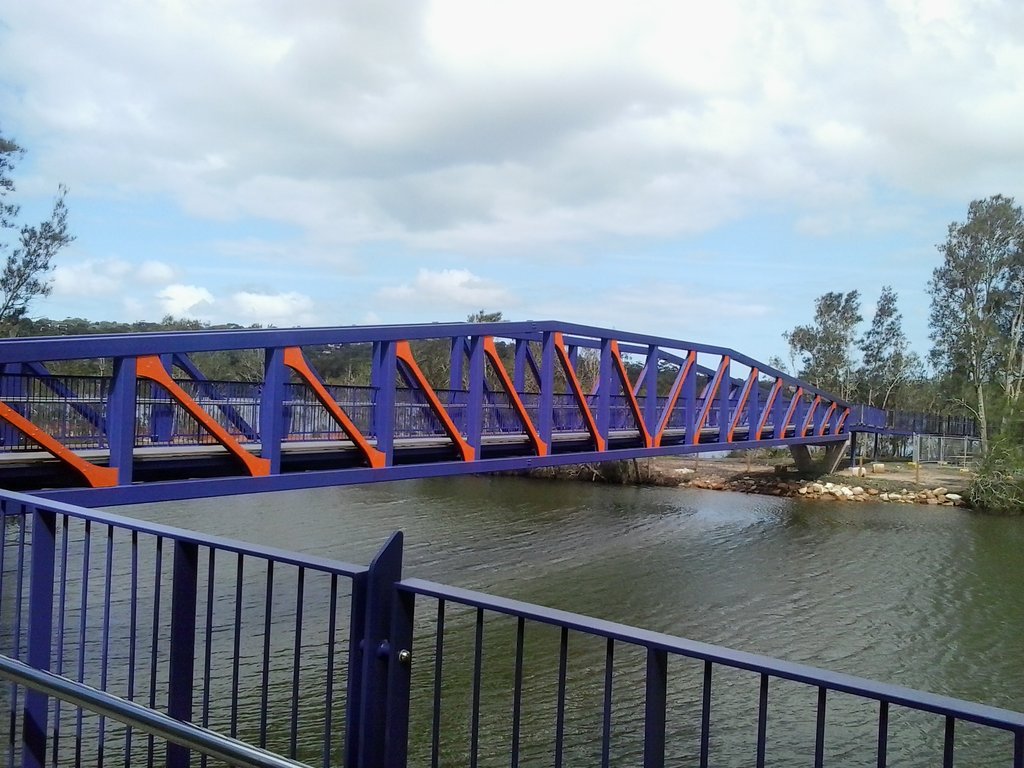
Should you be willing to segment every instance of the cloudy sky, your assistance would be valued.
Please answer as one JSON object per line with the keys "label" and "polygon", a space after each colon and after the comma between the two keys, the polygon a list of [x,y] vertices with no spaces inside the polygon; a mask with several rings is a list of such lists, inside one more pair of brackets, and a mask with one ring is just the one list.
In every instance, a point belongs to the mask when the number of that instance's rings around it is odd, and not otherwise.
{"label": "cloudy sky", "polygon": [[629,2],[333,0],[295,2],[171,0],[0,1],[0,131],[29,150],[15,176],[26,219],[43,217],[59,182],[67,184],[75,244],[60,255],[51,298],[33,305],[36,316],[155,320],[168,313],[219,322],[325,325],[459,320],[475,310],[502,310],[508,319],[559,319],[729,345],[763,358],[784,352],[782,332],[811,318],[814,298],[828,290],[861,290],[868,317],[882,284],[895,286],[915,346],[926,352],[927,283],[948,224],[963,217],[970,200],[998,193],[1024,198],[1024,2],[991,0]]}

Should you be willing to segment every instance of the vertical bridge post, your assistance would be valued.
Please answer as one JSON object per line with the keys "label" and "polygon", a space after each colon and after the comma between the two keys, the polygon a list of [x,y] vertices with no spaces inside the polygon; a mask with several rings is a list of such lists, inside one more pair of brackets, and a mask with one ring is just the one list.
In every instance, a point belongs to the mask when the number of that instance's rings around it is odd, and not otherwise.
{"label": "vertical bridge post", "polygon": [[[174,540],[173,558],[168,681],[168,715],[182,721],[191,722],[192,716],[195,648],[197,619],[196,615],[198,579],[198,546],[194,543]],[[167,742],[166,765],[170,768],[187,768],[190,764],[190,754],[187,748]]]}
{"label": "vertical bridge post", "polygon": [[403,534],[396,531],[372,560],[365,578],[353,583],[353,606],[363,607],[361,619],[354,622],[350,642],[350,686],[347,710],[346,764],[355,768],[405,768],[407,758],[412,632],[414,597],[412,593],[400,592],[396,586],[401,579],[403,551]]}

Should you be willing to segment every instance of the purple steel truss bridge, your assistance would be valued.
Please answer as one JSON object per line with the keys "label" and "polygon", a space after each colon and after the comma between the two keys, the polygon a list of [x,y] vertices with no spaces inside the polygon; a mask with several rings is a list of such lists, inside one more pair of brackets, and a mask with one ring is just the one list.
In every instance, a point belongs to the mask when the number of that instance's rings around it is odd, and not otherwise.
{"label": "purple steel truss bridge", "polygon": [[[805,459],[808,445],[823,445],[835,458],[857,432],[901,433],[889,414],[850,404],[730,349],[575,325],[541,322],[285,330],[252,330],[24,339],[0,341],[0,718],[9,724],[0,747],[8,765],[163,765],[180,768],[208,763],[280,768],[445,765],[451,753],[467,766],[550,764],[644,765],[765,765],[798,753],[812,765],[1024,765],[1024,714],[729,649],[404,575],[403,536],[395,533],[366,566],[208,535],[81,506],[94,506],[767,446],[786,446]],[[227,359],[237,375],[212,378],[204,372]],[[241,691],[259,699],[255,710],[242,701]],[[488,707],[492,692],[505,692],[499,705]],[[529,727],[523,712],[543,712]]]}
{"label": "purple steel truss bridge", "polygon": [[[827,445],[835,458],[856,431],[885,431],[886,413],[852,404],[734,350],[710,345],[557,322],[500,322],[302,329],[237,330],[13,339],[0,342],[0,487],[46,494],[65,501],[103,505],[458,474],[521,470],[543,466],[786,445],[805,461],[807,445]],[[217,354],[247,363],[250,374],[212,380],[203,366]],[[75,375],[82,370],[103,370],[107,375]]]}

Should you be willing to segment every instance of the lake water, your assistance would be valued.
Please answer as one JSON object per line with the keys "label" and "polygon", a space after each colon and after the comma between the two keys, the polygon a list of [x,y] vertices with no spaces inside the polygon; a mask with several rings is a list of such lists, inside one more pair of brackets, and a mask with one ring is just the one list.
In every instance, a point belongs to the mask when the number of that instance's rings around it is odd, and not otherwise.
{"label": "lake water", "polygon": [[[364,564],[394,529],[406,533],[405,574],[481,590],[699,640],[1018,710],[1024,710],[1024,519],[986,517],[955,508],[900,505],[819,503],[696,490],[624,487],[500,477],[465,477],[154,505],[128,509],[128,514],[260,543]],[[604,646],[582,642],[570,658],[570,704],[579,715],[567,732],[567,765],[595,764],[594,722],[599,729]],[[507,697],[511,678],[509,629],[489,625],[486,669],[498,669],[483,696],[481,764],[507,765]],[[466,764],[471,617],[454,616],[448,631],[468,642],[446,659],[443,764]],[[743,693],[748,703],[724,703],[716,710],[719,732],[712,765],[752,765],[758,680],[724,677],[720,686]],[[829,726],[829,750],[837,765],[873,765],[873,709],[846,712],[840,703]],[[941,722],[912,723],[892,738],[892,765],[933,765],[941,761]],[[769,722],[769,765],[811,764],[794,735],[803,726],[773,714]],[[538,705],[536,715],[524,711],[524,764],[550,765],[551,734],[545,707]],[[693,764],[693,713],[683,701],[692,691],[691,671],[680,669],[678,709],[680,744],[669,744],[676,764]],[[428,690],[416,693],[411,749],[415,765],[429,761]],[[625,714],[617,724],[613,762],[630,765],[641,753],[635,721]],[[968,729],[962,734],[968,765],[993,765],[1008,743],[989,744]],[[615,694],[615,712],[628,713],[642,695],[627,671]],[[813,691],[802,693],[781,687],[771,702],[809,703],[813,746]],[[550,638],[538,637],[527,657],[542,666],[558,653]],[[414,684],[431,666],[429,635],[414,652]],[[553,676],[537,672],[538,697],[550,696]]]}

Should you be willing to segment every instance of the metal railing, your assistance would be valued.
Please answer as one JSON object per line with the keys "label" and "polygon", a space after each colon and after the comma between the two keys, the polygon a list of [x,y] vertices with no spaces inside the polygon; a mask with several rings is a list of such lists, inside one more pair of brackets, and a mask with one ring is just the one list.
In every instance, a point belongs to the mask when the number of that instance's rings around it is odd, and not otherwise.
{"label": "metal railing", "polygon": [[366,567],[262,547],[6,492],[0,494],[4,521],[0,568],[0,653],[35,670],[70,681],[65,692],[31,686],[23,676],[0,694],[0,716],[9,718],[8,765],[20,749],[27,765],[103,763],[188,765],[190,744],[169,744],[163,756],[137,722],[113,723],[108,705],[138,713],[131,705],[79,696],[87,686],[202,729],[295,759],[322,766],[490,765],[768,765],[1024,765],[1024,715],[477,592],[402,575],[402,534],[395,534]]}
{"label": "metal railing", "polygon": [[[114,720],[175,745],[198,753],[205,758],[212,757],[232,765],[248,768],[304,768],[304,764],[293,761],[169,716],[136,703],[33,667],[0,654],[0,677],[14,684]],[[22,762],[26,765],[31,758],[23,753]]]}
{"label": "metal railing", "polygon": [[[108,448],[105,421],[111,382],[109,378],[74,376],[48,376],[0,374],[0,387],[9,390],[5,402],[63,444],[74,449]],[[259,439],[260,409],[260,385],[246,382],[194,380],[179,378],[174,381],[229,434],[243,442]],[[134,446],[211,444],[215,441],[203,427],[158,386],[148,382],[137,383],[137,413]],[[288,384],[283,403],[285,440],[296,441],[347,439],[343,431],[304,385]],[[395,438],[443,436],[446,432],[420,391],[401,387],[395,391]],[[331,385],[326,389],[365,437],[375,439],[376,388],[371,387]],[[485,392],[482,420],[483,433],[491,435],[524,433],[523,426],[506,392]],[[576,433],[586,430],[586,422],[572,394],[554,394],[552,424],[554,432]],[[460,433],[467,430],[468,391],[440,389],[436,392]],[[624,395],[610,396],[609,425],[610,430],[635,430],[638,426]],[[38,450],[37,443],[0,420],[0,452]],[[668,416],[668,429],[685,429],[687,412],[681,399]],[[519,393],[530,417],[536,424],[540,397],[535,393]],[[792,423],[802,425],[812,398],[802,397],[793,412]],[[713,405],[708,414],[707,424],[718,424],[719,408]],[[816,412],[812,431],[817,431],[826,412],[824,408]],[[737,427],[749,427],[749,414],[739,413]],[[886,414],[879,410],[872,418],[884,427]],[[597,410],[596,394],[586,397],[590,409]],[[730,413],[740,406],[736,395],[729,400]],[[658,409],[666,407],[669,398],[657,397]],[[704,397],[694,399],[698,409],[705,405]],[[874,410],[858,406],[858,416]]]}

